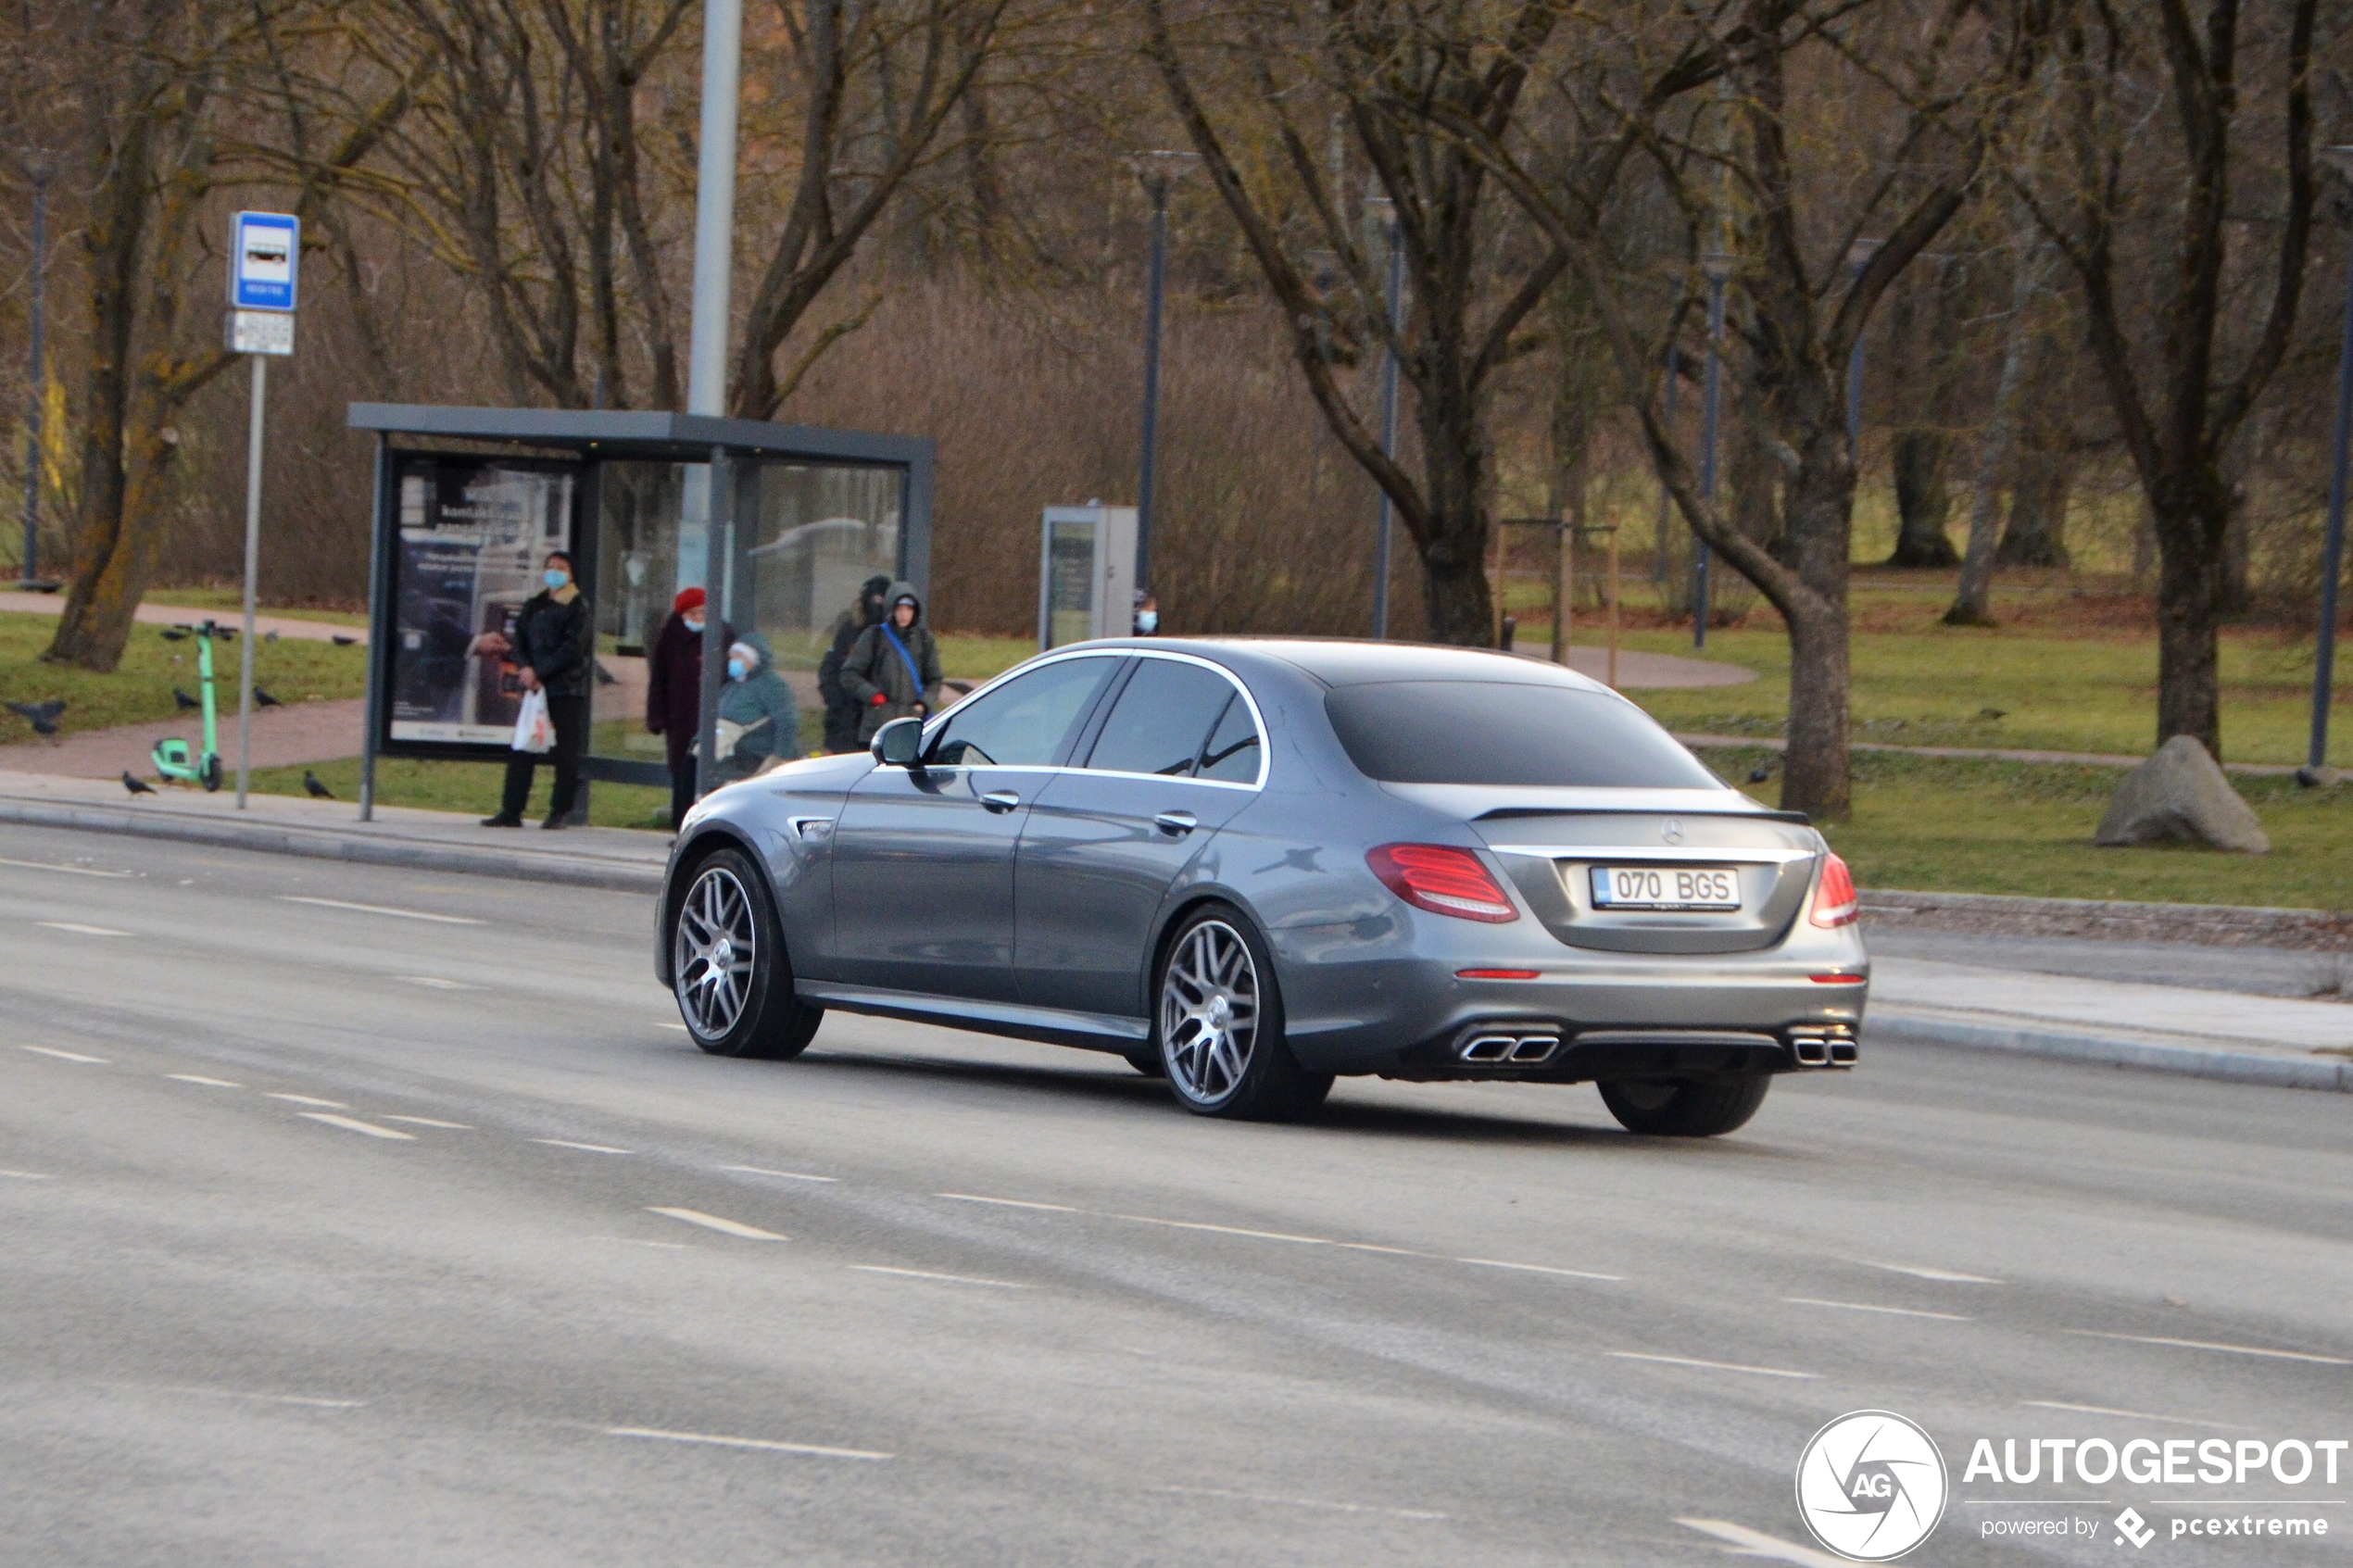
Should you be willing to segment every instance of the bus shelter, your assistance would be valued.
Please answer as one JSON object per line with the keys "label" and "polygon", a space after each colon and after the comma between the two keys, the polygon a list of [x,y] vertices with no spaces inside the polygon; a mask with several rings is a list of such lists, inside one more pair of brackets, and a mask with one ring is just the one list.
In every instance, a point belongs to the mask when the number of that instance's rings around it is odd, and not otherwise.
{"label": "bus shelter", "polygon": [[375,433],[368,706],[362,757],[361,820],[371,819],[379,756],[506,762],[522,696],[512,668],[472,648],[482,633],[510,630],[549,550],[566,550],[593,607],[597,654],[585,779],[667,786],[664,743],[644,727],[648,652],[679,589],[701,585],[709,596],[700,726],[706,787],[725,655],[720,626],[765,633],[783,672],[815,671],[835,617],[856,601],[860,583],[879,572],[927,591],[934,445],[926,439],[652,411],[525,409],[353,403],[348,426]]}

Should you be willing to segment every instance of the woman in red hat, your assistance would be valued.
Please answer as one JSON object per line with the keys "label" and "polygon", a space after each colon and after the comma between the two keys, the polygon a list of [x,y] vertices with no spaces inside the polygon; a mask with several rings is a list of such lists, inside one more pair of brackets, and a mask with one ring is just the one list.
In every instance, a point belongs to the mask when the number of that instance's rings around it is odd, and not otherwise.
{"label": "woman in red hat", "polygon": [[[674,832],[696,798],[696,759],[690,750],[699,732],[706,595],[700,586],[679,591],[649,656],[646,724],[649,732],[664,737],[673,786],[672,821]],[[733,633],[722,623],[722,643],[732,641]]]}

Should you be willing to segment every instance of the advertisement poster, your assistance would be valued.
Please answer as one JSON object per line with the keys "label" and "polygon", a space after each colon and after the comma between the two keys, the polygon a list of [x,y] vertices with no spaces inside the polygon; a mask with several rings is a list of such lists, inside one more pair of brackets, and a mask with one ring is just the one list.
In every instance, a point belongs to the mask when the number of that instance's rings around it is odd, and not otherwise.
{"label": "advertisement poster", "polygon": [[499,657],[474,651],[484,633],[510,633],[522,605],[538,590],[542,558],[548,550],[570,549],[576,474],[564,470],[447,458],[409,458],[399,474],[399,542],[396,557],[396,633],[393,648],[390,739],[396,741],[509,745],[522,696],[513,666]]}

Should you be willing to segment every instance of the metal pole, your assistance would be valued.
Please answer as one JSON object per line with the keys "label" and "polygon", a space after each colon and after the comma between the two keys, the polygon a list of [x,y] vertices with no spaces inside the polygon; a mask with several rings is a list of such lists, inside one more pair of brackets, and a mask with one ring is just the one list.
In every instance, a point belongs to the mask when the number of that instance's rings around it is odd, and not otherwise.
{"label": "metal pole", "polygon": [[2334,658],[2347,494],[2348,439],[2353,439],[2353,261],[2349,261],[2347,307],[2340,346],[2339,380],[2333,438],[2333,461],[2322,566],[2320,613],[2310,740],[2307,767],[2298,774],[2300,783],[2318,784],[2326,762],[2327,730],[2333,694]]}
{"label": "metal pole", "polygon": [[250,354],[252,371],[248,447],[248,474],[245,543],[236,805],[240,810],[246,808],[249,783],[251,731],[255,679],[255,629],[261,491],[267,355]]}
{"label": "metal pole", "polygon": [[[1386,488],[1378,488],[1373,614],[1373,638],[1387,639],[1392,553],[1392,502]],[[1393,458],[1396,446],[1398,364],[1393,345],[1384,345],[1380,387],[1381,450],[1385,458]],[[1403,267],[1400,226],[1393,216],[1386,228],[1388,268],[1386,307],[1392,339],[1403,331],[1401,318]]]}
{"label": "metal pole", "polygon": [[728,453],[723,448],[713,448],[707,470],[710,498],[706,527],[707,570],[697,774],[698,797],[716,788],[717,708],[729,643],[723,622],[727,619],[725,564],[729,548],[728,533],[734,507],[734,477]]}
{"label": "metal pole", "polygon": [[690,414],[719,415],[724,408],[729,321],[742,19],[741,0],[706,0],[705,8],[687,408]]}
{"label": "metal pole", "polygon": [[[1702,496],[1712,511],[1716,495],[1718,419],[1720,400],[1720,339],[1724,324],[1726,279],[1720,267],[1712,269],[1709,275],[1708,341],[1704,379],[1704,426],[1701,473]],[[1704,539],[1695,542],[1693,571],[1694,648],[1705,648],[1709,606],[1709,550]]]}
{"label": "metal pole", "polygon": [[39,583],[36,569],[43,427],[45,409],[44,349],[45,210],[49,169],[44,162],[32,168],[33,197],[31,239],[31,255],[27,444],[22,553],[20,562],[20,586],[30,591]]}
{"label": "metal pole", "polygon": [[387,502],[387,487],[393,481],[385,434],[378,433],[375,446],[371,509],[371,571],[369,596],[368,669],[359,783],[359,822],[372,822],[378,738],[383,723],[384,677],[391,639],[392,616],[383,605],[387,582],[392,511]]}
{"label": "metal pole", "polygon": [[1144,351],[1142,424],[1141,428],[1134,590],[1139,595],[1149,592],[1155,479],[1162,327],[1165,273],[1166,220],[1169,182],[1165,176],[1149,176],[1145,182],[1152,207],[1149,262]]}

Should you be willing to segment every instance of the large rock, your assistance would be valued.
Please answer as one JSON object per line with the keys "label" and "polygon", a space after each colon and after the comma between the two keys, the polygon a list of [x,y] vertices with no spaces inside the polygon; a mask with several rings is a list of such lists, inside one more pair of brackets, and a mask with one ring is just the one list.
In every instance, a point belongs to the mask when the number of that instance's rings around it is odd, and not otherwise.
{"label": "large rock", "polygon": [[2108,847],[2170,842],[2187,842],[2236,852],[2266,854],[2271,847],[2255,813],[2233,787],[2218,763],[2194,737],[2177,734],[2125,777],[2097,827],[2095,843]]}

